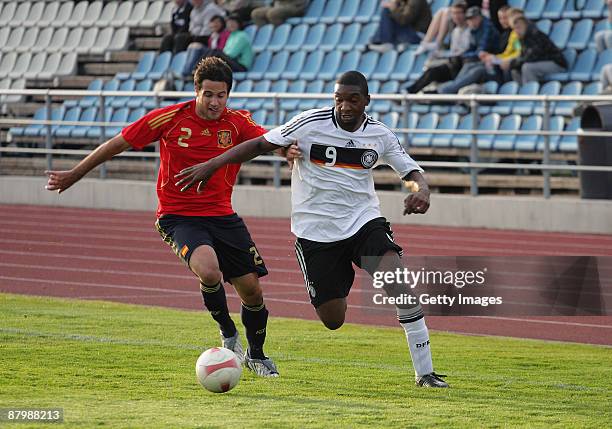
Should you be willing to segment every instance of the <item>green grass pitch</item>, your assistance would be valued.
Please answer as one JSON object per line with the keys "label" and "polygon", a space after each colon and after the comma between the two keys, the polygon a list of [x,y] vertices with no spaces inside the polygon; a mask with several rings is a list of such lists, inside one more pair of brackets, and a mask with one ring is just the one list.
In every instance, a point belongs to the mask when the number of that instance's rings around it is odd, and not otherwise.
{"label": "green grass pitch", "polygon": [[[240,384],[228,394],[209,394],[195,380],[194,365],[201,350],[218,344],[217,330],[206,313],[110,303],[7,295],[0,295],[0,407],[64,407],[64,428],[119,427],[173,428],[258,427],[272,428],[303,427],[339,428],[478,427],[610,427],[612,423],[611,401],[612,349],[604,347],[502,338],[432,333],[432,345],[437,370],[448,375],[451,390],[422,389],[415,387],[403,330],[349,324],[338,331],[327,331],[320,323],[271,317],[266,351],[276,360],[282,377],[278,379],[262,379],[244,371]],[[2,427],[26,428],[38,425],[0,423]]]}

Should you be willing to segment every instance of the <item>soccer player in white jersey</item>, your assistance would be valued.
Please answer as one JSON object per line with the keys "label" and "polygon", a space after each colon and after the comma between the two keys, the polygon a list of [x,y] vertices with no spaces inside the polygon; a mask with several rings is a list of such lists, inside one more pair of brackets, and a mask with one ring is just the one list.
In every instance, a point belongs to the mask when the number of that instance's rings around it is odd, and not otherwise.
{"label": "soccer player in white jersey", "polygon": [[[302,157],[296,158],[292,174],[292,232],[297,236],[296,253],[312,303],[320,319],[327,328],[334,330],[343,326],[347,307],[346,300],[354,279],[353,263],[371,274],[376,271],[393,271],[404,268],[400,258],[402,250],[393,240],[390,225],[381,214],[371,169],[379,162],[391,166],[403,180],[416,182],[420,189],[406,198],[404,214],[425,213],[429,207],[429,189],[418,165],[403,149],[396,135],[383,124],[364,113],[370,100],[366,78],[356,70],[345,73],[337,80],[334,93],[334,107],[310,110],[298,115],[287,123],[259,137],[243,143],[208,161],[182,170],[176,177],[183,190],[197,184],[198,192],[218,169],[228,164],[245,162],[267,152],[296,144]],[[426,387],[449,387],[433,369],[429,337],[421,305],[397,305],[398,320],[405,331],[414,368],[416,385]],[[391,297],[406,290],[405,285],[386,285],[385,290]]]}

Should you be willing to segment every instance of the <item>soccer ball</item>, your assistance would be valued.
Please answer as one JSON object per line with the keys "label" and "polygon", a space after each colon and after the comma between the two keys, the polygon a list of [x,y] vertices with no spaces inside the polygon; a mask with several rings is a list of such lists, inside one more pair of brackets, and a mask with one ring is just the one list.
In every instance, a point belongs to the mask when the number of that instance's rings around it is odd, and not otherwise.
{"label": "soccer ball", "polygon": [[204,388],[213,393],[224,393],[234,388],[239,382],[242,371],[241,365],[234,352],[226,348],[220,347],[214,347],[203,352],[196,361],[196,375],[199,382]]}

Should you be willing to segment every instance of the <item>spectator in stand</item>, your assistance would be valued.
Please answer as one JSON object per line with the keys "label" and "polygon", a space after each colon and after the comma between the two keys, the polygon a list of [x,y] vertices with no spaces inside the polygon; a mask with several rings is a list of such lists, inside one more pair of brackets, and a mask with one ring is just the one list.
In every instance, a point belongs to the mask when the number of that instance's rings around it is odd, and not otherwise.
{"label": "spectator in stand", "polygon": [[557,46],[543,33],[532,23],[523,17],[519,17],[514,20],[514,30],[517,34],[521,44],[521,55],[511,61],[510,66],[514,80],[524,83],[532,81],[541,81],[549,74],[563,72],[567,67],[567,63],[565,58]]}
{"label": "spectator in stand", "polygon": [[175,53],[185,50],[189,42],[190,37],[189,32],[189,20],[192,9],[191,3],[187,0],[175,0],[175,4],[172,10],[171,23],[171,33],[164,36],[161,41],[160,52],[171,51]]}
{"label": "spectator in stand", "polygon": [[[246,71],[251,67],[253,59],[253,53],[251,43],[249,37],[242,29],[242,23],[237,15],[231,16],[227,19],[227,33],[230,36],[223,40],[223,45],[219,44],[215,47],[209,44],[209,47],[198,52],[198,55],[193,57],[191,61],[195,60],[194,64],[198,63],[201,58],[205,57],[214,56],[219,57],[226,61],[235,72],[242,72]],[[194,66],[193,64],[184,74],[187,75],[191,73]]]}
{"label": "spectator in stand", "polygon": [[467,10],[466,15],[467,24],[470,29],[471,37],[470,47],[462,56],[463,65],[454,80],[445,83],[438,87],[437,93],[448,94],[456,93],[462,88],[470,84],[478,83],[487,78],[487,71],[484,63],[480,60],[479,56],[483,52],[497,52],[499,41],[499,34],[497,30],[489,19],[482,16],[480,8],[473,6]]}
{"label": "spectator in stand", "polygon": [[225,18],[219,15],[214,15],[209,22],[209,26],[211,33],[209,37],[208,36],[207,47],[198,42],[191,43],[187,51],[185,66],[183,73],[186,76],[191,74],[196,65],[202,57],[206,56],[206,52],[217,50],[222,51],[231,32],[226,29],[226,23]]}
{"label": "spectator in stand", "polygon": [[486,67],[490,70],[495,70],[498,82],[502,83],[512,80],[510,72],[510,61],[520,55],[521,49],[520,42],[516,33],[513,29],[511,21],[519,16],[523,16],[523,11],[519,9],[506,6],[502,6],[498,11],[498,18],[501,26],[504,30],[500,35],[500,45],[499,54],[483,52],[480,57],[481,61],[485,63]]}
{"label": "spectator in stand", "polygon": [[293,17],[303,16],[308,6],[308,0],[275,0],[272,6],[259,7],[254,9],[251,14],[251,18],[257,26],[262,26],[269,23],[277,26],[283,24],[288,18]]}
{"label": "spectator in stand", "polygon": [[381,4],[382,9],[378,29],[369,45],[369,49],[381,52],[385,52],[390,50],[397,46],[402,50],[407,46],[404,45],[418,44],[427,30],[432,20],[431,8],[426,0],[384,0]]}
{"label": "spectator in stand", "polygon": [[251,13],[256,7],[260,7],[264,4],[262,0],[221,0],[219,4],[221,6],[228,12],[228,15],[233,15],[240,19],[241,22],[247,22],[251,20]]}
{"label": "spectator in stand", "polygon": [[608,14],[607,29],[600,31],[595,34],[595,40],[596,46],[598,51],[601,52],[607,49],[612,49],[612,0],[607,0]]}
{"label": "spectator in stand", "polygon": [[471,38],[471,34],[470,29],[467,25],[465,15],[467,8],[467,4],[461,0],[457,0],[450,8],[451,18],[455,27],[451,33],[450,50],[448,54],[448,59],[443,63],[437,66],[429,68],[413,83],[405,89],[409,93],[417,93],[433,82],[446,82],[455,78],[462,66],[462,60],[461,55],[469,49]]}
{"label": "spectator in stand", "polygon": [[612,93],[612,64],[607,64],[602,68],[601,75],[602,92],[605,93]]}
{"label": "spectator in stand", "polygon": [[200,44],[200,46],[196,45],[191,45],[188,47],[201,47],[207,45],[209,37],[212,32],[212,30],[209,24],[212,18],[217,15],[223,17],[226,15],[226,11],[217,4],[217,0],[191,0],[193,7],[190,16],[190,23],[189,30],[191,37],[190,42],[196,44]]}

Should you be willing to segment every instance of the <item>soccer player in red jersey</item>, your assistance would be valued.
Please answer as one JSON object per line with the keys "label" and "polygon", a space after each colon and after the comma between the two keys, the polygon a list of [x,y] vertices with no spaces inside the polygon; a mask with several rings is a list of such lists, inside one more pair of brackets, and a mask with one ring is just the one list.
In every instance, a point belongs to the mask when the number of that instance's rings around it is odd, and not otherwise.
{"label": "soccer player in red jersey", "polygon": [[[216,172],[202,192],[193,188],[190,192],[181,192],[174,178],[182,169],[211,159],[240,143],[263,135],[267,131],[254,122],[248,112],[231,110],[226,107],[233,80],[231,68],[220,58],[210,57],[201,61],[196,68],[194,76],[196,99],[152,111],[95,150],[69,171],[47,171],[48,181],[46,188],[51,191],[63,192],[97,166],[129,148],[140,149],[155,141],[160,141],[160,165],[157,183],[158,204],[156,227],[162,238],[199,279],[204,304],[219,325],[223,346],[234,351],[244,364],[260,376],[277,377],[278,372],[273,362],[263,352],[268,315],[258,278],[267,274],[267,269],[243,221],[233,210],[230,197],[241,164],[232,164]],[[237,329],[229,314],[223,283],[223,279],[232,283],[242,301],[241,314],[249,346],[244,354]]]}

